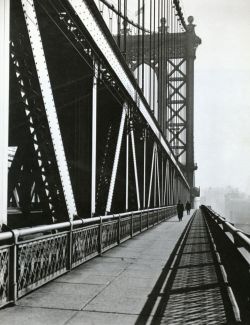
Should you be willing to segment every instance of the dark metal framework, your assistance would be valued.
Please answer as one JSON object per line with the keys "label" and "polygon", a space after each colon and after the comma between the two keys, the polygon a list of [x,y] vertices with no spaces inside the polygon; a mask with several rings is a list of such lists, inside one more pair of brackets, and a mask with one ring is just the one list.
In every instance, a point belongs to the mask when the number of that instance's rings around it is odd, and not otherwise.
{"label": "dark metal framework", "polygon": [[[188,120],[182,116],[183,105],[176,108],[174,102],[184,100],[187,108],[188,94],[185,98],[180,89],[188,86],[187,76],[181,68],[184,59],[179,60],[180,47],[186,53],[188,47],[182,43],[197,44],[192,23],[185,25],[178,2],[166,1],[138,1],[137,24],[128,18],[128,0],[119,0],[117,8],[110,5],[108,1],[50,0],[10,1],[10,59],[9,152],[12,152],[9,163],[8,184],[8,220],[3,221],[12,227],[57,222],[84,217],[172,205],[179,199],[183,201],[190,199],[190,189],[193,185],[187,172],[188,164],[184,166],[179,163],[183,150],[187,151],[188,140],[182,140],[180,127],[183,119],[186,131]],[[193,41],[187,42],[188,35],[192,35]],[[179,131],[173,131],[177,122]],[[146,64],[154,69],[145,70]],[[104,14],[108,9],[108,21]],[[170,30],[165,26],[171,24]]]}

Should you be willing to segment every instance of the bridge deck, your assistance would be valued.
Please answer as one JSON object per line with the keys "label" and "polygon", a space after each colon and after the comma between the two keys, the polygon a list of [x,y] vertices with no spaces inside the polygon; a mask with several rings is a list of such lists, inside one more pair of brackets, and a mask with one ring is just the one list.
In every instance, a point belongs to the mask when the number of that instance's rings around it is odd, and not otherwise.
{"label": "bridge deck", "polygon": [[134,238],[107,252],[103,256],[94,259],[21,299],[17,302],[17,306],[0,310],[1,324],[36,324],[129,324],[144,324],[148,323],[161,324],[214,324],[223,323],[230,317],[226,307],[224,293],[218,273],[214,254],[206,225],[199,211],[192,219],[185,215],[183,221],[179,222],[174,218]]}

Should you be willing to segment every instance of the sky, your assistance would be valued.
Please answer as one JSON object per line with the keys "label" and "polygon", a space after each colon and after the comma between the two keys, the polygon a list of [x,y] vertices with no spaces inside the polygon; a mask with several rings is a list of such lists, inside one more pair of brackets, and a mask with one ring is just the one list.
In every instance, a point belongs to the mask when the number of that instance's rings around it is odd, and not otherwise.
{"label": "sky", "polygon": [[196,34],[202,39],[202,43],[197,50],[197,56],[195,64],[195,157],[199,168],[196,174],[196,185],[202,188],[211,186],[216,187],[223,187],[229,185],[237,188],[250,194],[250,18],[250,0],[182,0],[185,16],[194,15],[196,27]]}

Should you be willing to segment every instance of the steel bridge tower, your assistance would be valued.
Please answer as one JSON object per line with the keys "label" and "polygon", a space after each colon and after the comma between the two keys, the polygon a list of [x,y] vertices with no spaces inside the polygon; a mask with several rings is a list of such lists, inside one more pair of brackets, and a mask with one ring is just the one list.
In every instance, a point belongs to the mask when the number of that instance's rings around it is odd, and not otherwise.
{"label": "steel bridge tower", "polygon": [[[126,57],[128,63],[134,71],[143,63],[151,67],[157,76],[158,86],[158,109],[155,115],[166,138],[187,179],[192,190],[192,201],[195,196],[199,195],[198,190],[195,186],[194,175],[197,166],[194,159],[194,63],[196,56],[196,49],[201,43],[201,39],[196,35],[195,30],[194,20],[191,15],[188,19],[188,23],[186,31],[181,33],[169,33],[165,18],[162,18],[157,37],[157,41],[151,47],[149,35],[144,37],[144,45],[143,50],[139,51],[139,56],[135,55],[135,46],[138,42],[138,36],[133,36],[128,34],[126,48]],[[150,56],[150,52],[157,52],[159,54]],[[167,50],[164,49],[165,43],[167,44]]]}

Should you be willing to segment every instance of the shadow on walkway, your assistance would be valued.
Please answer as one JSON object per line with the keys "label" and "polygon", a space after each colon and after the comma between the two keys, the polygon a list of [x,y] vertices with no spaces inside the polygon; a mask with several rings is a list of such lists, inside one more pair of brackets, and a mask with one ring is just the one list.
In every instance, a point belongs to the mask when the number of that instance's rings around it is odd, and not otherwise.
{"label": "shadow on walkway", "polygon": [[182,234],[171,255],[147,300],[135,324],[137,325],[148,324],[191,324],[189,325],[235,324],[233,311],[229,299],[227,295],[218,263],[206,223],[201,211],[197,211],[193,215]]}

